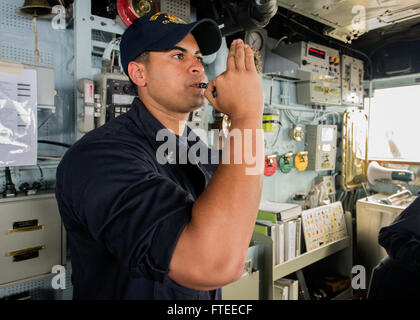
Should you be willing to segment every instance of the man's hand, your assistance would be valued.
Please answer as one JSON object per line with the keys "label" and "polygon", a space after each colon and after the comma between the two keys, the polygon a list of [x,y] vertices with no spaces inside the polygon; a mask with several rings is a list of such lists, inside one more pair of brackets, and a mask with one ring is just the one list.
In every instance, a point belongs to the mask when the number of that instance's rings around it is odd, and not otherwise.
{"label": "man's hand", "polygon": [[[238,279],[242,275],[245,258],[254,228],[262,190],[264,157],[262,128],[263,94],[262,85],[255,67],[253,50],[239,39],[232,43],[227,60],[227,70],[216,78],[215,82],[210,82],[204,95],[217,110],[231,117],[231,132],[236,132],[232,139],[228,138],[222,152],[228,161],[220,163],[206,188],[196,200],[192,208],[192,218],[180,235],[171,260],[169,277],[176,282],[187,287],[200,290],[210,290],[221,287]],[[212,97],[213,87],[217,86],[217,98]],[[236,162],[238,156],[240,161]]]}
{"label": "man's hand", "polygon": [[[255,118],[262,114],[263,106],[263,90],[261,82],[256,70],[254,60],[254,54],[251,48],[243,43],[242,39],[237,39],[232,42],[227,60],[227,70],[215,78],[215,81],[210,81],[207,89],[204,94],[205,96],[216,110],[225,114],[229,115],[232,120],[242,120]],[[217,91],[217,97],[213,98],[212,91],[216,85]]]}

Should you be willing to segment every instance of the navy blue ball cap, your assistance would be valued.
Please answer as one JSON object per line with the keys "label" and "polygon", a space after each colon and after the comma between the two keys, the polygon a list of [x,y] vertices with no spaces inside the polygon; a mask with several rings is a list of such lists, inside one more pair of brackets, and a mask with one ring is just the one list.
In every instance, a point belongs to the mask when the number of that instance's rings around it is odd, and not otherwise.
{"label": "navy blue ball cap", "polygon": [[128,75],[128,66],[129,62],[134,60],[142,53],[146,51],[159,51],[169,49],[184,39],[190,33],[192,33],[203,55],[209,55],[219,50],[222,40],[222,36],[219,28],[215,21],[206,18],[188,24],[181,19],[168,13],[159,12],[154,14],[149,14],[136,19],[133,22],[124,32],[121,39],[120,46],[121,63],[126,74]]}

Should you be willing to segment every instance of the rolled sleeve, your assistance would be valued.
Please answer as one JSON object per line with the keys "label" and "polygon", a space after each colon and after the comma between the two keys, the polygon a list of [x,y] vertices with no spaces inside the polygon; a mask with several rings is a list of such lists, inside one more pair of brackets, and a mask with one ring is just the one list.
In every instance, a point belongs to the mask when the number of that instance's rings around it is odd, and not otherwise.
{"label": "rolled sleeve", "polygon": [[[182,209],[180,212],[173,214],[158,224],[152,238],[153,247],[151,244],[145,258],[145,264],[144,264],[146,271],[150,272],[150,277],[156,280],[163,281],[165,276],[169,273],[169,265],[176,245],[179,237],[190,219],[184,213]],[[139,269],[133,268],[131,272],[135,273],[142,268],[141,264]],[[138,274],[141,275],[142,271]]]}

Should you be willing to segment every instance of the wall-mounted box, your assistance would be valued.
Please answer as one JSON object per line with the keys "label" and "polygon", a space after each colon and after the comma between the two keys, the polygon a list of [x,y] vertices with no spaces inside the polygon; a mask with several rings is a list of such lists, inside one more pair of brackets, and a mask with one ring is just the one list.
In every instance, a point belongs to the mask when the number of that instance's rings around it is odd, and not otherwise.
{"label": "wall-mounted box", "polygon": [[306,125],[306,141],[308,152],[308,170],[322,171],[329,170],[334,170],[336,162],[337,129],[337,125]]}

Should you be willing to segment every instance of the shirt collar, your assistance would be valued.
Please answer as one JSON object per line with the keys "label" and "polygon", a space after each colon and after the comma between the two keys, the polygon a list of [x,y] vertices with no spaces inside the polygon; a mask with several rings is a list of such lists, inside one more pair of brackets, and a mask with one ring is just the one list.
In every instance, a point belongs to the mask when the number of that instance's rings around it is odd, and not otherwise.
{"label": "shirt collar", "polygon": [[164,142],[156,140],[157,133],[161,130],[169,130],[158,120],[149,112],[141,100],[137,96],[133,101],[130,109],[127,113],[134,122],[141,133],[141,134],[145,136],[152,146],[156,149]]}
{"label": "shirt collar", "polygon": [[[140,99],[137,96],[133,101],[132,105],[130,109],[127,113],[134,122],[141,132],[148,140],[155,150],[155,152],[164,141],[158,141],[157,137],[159,130],[164,130],[164,135],[172,135],[175,139],[179,140],[179,136],[171,132],[157,119],[151,114]],[[188,146],[189,148],[193,146],[197,143],[199,143],[207,148],[208,148],[206,144],[195,134],[191,128],[187,124],[186,128],[186,132],[184,132],[184,136],[188,137]],[[179,152],[184,152],[186,147],[184,143],[180,142],[179,145],[180,149]],[[209,154],[210,157],[210,151]]]}

